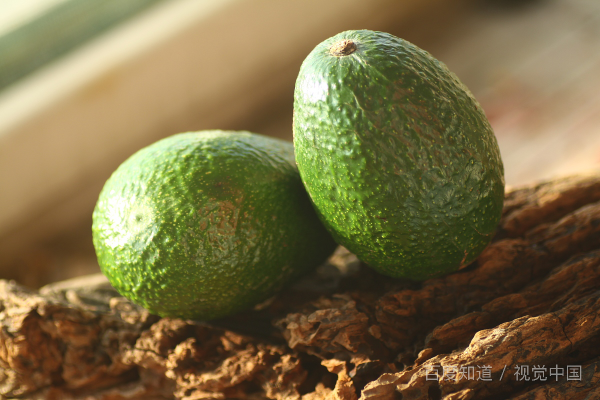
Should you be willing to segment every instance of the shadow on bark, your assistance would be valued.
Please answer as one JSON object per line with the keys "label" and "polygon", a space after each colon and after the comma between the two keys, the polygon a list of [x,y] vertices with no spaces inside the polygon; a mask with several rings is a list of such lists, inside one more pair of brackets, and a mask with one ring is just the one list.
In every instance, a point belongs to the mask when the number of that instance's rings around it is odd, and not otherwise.
{"label": "shadow on bark", "polygon": [[445,277],[418,283],[382,277],[361,264],[354,256],[340,247],[329,263],[256,310],[210,323],[157,318],[119,296],[100,274],[49,285],[35,292],[8,281],[0,281],[0,394],[6,398],[49,399],[353,399],[582,399],[600,396],[600,174],[565,178],[507,192],[502,221],[493,242],[470,267]]}

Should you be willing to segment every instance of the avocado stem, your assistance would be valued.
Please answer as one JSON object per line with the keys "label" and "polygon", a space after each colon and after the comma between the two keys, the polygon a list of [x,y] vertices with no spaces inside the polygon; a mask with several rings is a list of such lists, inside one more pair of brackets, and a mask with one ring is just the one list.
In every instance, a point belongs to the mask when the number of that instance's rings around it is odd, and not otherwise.
{"label": "avocado stem", "polygon": [[356,44],[351,40],[345,39],[335,43],[330,47],[329,51],[331,55],[338,57],[346,56],[352,54],[357,48]]}

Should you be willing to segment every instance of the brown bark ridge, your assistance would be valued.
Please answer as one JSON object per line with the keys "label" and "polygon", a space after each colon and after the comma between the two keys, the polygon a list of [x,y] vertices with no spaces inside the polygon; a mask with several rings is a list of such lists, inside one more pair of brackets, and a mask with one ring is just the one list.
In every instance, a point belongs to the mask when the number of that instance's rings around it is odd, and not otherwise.
{"label": "brown bark ridge", "polygon": [[419,283],[382,277],[360,263],[353,255],[340,248],[328,263],[275,298],[246,313],[209,323],[157,317],[119,296],[100,274],[49,285],[35,292],[10,281],[0,281],[0,394],[1,398],[118,400],[151,399],[350,399],[355,400],[408,399],[600,399],[600,174],[569,177],[508,191],[503,216],[496,237],[475,262],[457,273]]}

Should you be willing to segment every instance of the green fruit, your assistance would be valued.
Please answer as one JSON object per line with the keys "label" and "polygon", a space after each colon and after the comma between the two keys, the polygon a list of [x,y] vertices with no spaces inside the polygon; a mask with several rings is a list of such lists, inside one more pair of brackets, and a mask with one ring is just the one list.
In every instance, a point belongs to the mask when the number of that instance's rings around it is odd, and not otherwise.
{"label": "green fruit", "polygon": [[322,263],[333,251],[336,245],[317,217],[300,179],[295,163],[292,143],[245,132],[207,131],[175,135],[159,141],[139,151],[123,163],[105,184],[93,214],[93,239],[101,270],[120,293],[153,313],[164,316],[206,320],[225,316],[252,306],[271,296],[285,284]]}
{"label": "green fruit", "polygon": [[390,276],[421,280],[449,273],[474,260],[491,240],[502,212],[504,188],[503,165],[495,136],[480,106],[468,90],[446,66],[424,51],[406,41],[385,33],[363,30],[343,32],[319,44],[303,62],[296,84],[294,107],[294,140],[296,159],[302,179],[321,219],[337,241],[379,272]]}

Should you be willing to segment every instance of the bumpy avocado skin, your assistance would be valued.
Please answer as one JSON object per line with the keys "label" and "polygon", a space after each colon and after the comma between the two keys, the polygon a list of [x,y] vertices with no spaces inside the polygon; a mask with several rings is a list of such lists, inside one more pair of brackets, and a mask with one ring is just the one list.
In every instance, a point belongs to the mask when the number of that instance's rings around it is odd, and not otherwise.
{"label": "bumpy avocado skin", "polygon": [[[337,241],[382,274],[418,280],[444,275],[474,260],[491,240],[501,215],[504,193],[504,170],[496,138],[482,109],[469,91],[445,65],[411,43],[386,33],[363,30],[343,32],[322,42],[311,52],[302,65],[296,84],[294,106],[294,142],[296,159],[302,179],[321,219]],[[349,55],[335,56],[328,49],[345,38],[355,42],[356,50]]]}
{"label": "bumpy avocado skin", "polygon": [[93,239],[101,270],[120,293],[153,313],[163,316],[207,320],[228,315],[252,306],[272,295],[285,284],[316,267],[332,253],[336,245],[318,218],[298,174],[291,143],[245,132],[206,131],[171,136],[139,151],[123,163],[113,174],[103,188],[93,215]]}

